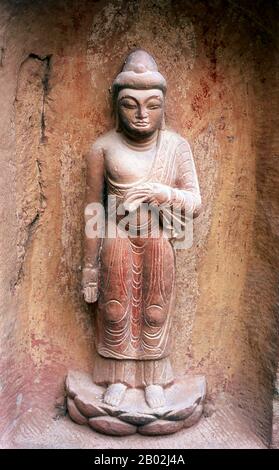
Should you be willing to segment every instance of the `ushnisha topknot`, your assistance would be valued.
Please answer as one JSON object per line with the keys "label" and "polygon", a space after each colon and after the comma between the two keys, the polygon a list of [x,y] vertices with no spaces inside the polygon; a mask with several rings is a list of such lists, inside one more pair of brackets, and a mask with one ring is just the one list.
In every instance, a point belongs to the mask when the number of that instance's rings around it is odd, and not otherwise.
{"label": "ushnisha topknot", "polygon": [[122,70],[115,79],[112,85],[112,95],[114,96],[118,93],[120,89],[126,88],[141,89],[160,89],[165,95],[167,87],[166,81],[159,71],[156,63],[153,57],[149,53],[139,48],[138,50],[131,52],[126,59]]}

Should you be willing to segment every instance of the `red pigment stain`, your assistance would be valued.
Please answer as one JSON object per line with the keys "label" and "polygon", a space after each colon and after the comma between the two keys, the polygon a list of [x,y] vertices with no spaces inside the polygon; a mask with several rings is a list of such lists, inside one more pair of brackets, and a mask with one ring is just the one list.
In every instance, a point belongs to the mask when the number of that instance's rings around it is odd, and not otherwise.
{"label": "red pigment stain", "polygon": [[32,333],[31,336],[31,346],[34,347],[40,346],[42,345],[44,346],[48,344],[48,342],[42,339],[40,339],[36,338],[34,333]]}
{"label": "red pigment stain", "polygon": [[210,96],[210,90],[209,86],[206,81],[206,80],[202,78],[200,79],[201,89],[201,93],[204,98],[206,98]]}
{"label": "red pigment stain", "polygon": [[55,355],[56,358],[57,356],[62,354],[62,351],[57,347],[53,346],[51,347],[46,350],[46,354],[47,352],[48,356],[51,356]]}
{"label": "red pigment stain", "polygon": [[201,120],[201,112],[206,100],[209,98],[210,94],[210,89],[208,84],[205,79],[201,78],[200,80],[200,84],[201,86],[199,91],[194,96],[192,101],[191,106],[193,110],[198,116]]}
{"label": "red pigment stain", "polygon": [[191,129],[193,124],[193,120],[186,120],[185,124],[188,129]]}

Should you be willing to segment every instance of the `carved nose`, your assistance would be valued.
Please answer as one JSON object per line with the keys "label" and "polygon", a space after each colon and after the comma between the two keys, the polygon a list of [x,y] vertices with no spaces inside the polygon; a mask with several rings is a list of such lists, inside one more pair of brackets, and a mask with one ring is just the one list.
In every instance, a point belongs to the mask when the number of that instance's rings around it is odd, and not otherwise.
{"label": "carved nose", "polygon": [[147,113],[145,108],[138,107],[140,108],[138,108],[137,117],[141,119],[142,119],[146,117],[147,117]]}

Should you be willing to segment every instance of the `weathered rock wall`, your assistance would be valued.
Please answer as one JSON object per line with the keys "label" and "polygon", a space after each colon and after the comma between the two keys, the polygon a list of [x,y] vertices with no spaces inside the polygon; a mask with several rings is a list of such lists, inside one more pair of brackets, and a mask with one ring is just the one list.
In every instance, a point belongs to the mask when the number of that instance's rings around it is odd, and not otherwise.
{"label": "weathered rock wall", "polygon": [[68,367],[91,371],[93,352],[92,312],[85,306],[80,294],[80,268],[82,260],[83,204],[85,185],[85,154],[90,144],[98,135],[112,126],[108,88],[128,52],[135,47],[142,47],[154,55],[168,82],[167,123],[191,141],[203,196],[203,212],[195,223],[194,244],[190,250],[177,252],[177,305],[174,321],[174,362],[178,371],[198,371],[207,374],[210,397],[214,398],[221,393],[230,394],[256,433],[269,443],[271,428],[273,384],[278,356],[278,313],[279,213],[278,112],[278,84],[275,79],[278,69],[277,11],[274,2],[193,1],[145,0],[78,1],[2,1],[0,5],[0,58],[1,246],[1,401],[0,433],[4,442],[10,441],[15,430],[23,436],[39,432],[45,416],[57,417],[62,408],[54,408],[55,401],[62,406],[63,382]]}

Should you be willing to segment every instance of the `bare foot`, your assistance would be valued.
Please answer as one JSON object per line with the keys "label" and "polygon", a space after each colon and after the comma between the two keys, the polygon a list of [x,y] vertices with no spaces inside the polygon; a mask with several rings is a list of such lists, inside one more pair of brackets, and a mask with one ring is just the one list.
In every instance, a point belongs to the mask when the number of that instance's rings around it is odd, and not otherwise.
{"label": "bare foot", "polygon": [[145,398],[148,405],[152,408],[157,408],[162,407],[166,405],[166,401],[163,388],[159,385],[150,385],[145,388]]}
{"label": "bare foot", "polygon": [[118,406],[121,402],[124,397],[125,392],[127,388],[124,384],[120,383],[115,383],[117,384],[111,384],[107,389],[104,396],[104,402],[112,406]]}

